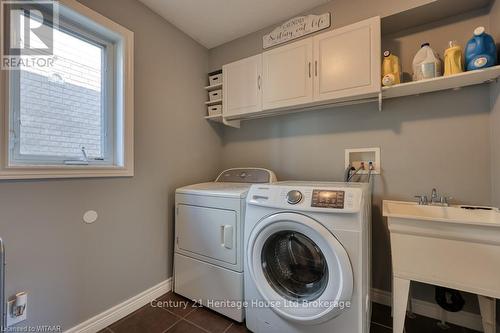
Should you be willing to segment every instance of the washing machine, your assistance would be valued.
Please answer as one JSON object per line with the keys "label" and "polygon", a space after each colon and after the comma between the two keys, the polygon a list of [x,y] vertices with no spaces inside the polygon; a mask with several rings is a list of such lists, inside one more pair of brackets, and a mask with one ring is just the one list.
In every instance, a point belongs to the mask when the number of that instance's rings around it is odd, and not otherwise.
{"label": "washing machine", "polygon": [[248,195],[245,223],[245,272],[246,325],[253,333],[324,333],[328,332],[349,333],[369,333],[371,315],[370,286],[371,193],[369,184],[347,183],[280,182],[272,185],[253,185]]}
{"label": "washing machine", "polygon": [[226,316],[240,322],[244,320],[243,251],[243,239],[246,196],[252,184],[268,184],[276,181],[275,174],[269,170],[257,168],[237,168],[227,170],[221,173],[214,182],[202,183],[176,189],[175,205],[174,287],[174,292],[193,300]]}

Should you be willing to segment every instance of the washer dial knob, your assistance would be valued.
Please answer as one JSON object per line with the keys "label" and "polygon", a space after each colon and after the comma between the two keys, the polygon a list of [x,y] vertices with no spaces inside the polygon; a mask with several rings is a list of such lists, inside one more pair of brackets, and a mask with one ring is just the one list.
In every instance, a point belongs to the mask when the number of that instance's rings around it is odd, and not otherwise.
{"label": "washer dial knob", "polygon": [[287,201],[288,203],[293,205],[297,204],[302,200],[303,196],[301,192],[297,190],[292,190],[287,193]]}

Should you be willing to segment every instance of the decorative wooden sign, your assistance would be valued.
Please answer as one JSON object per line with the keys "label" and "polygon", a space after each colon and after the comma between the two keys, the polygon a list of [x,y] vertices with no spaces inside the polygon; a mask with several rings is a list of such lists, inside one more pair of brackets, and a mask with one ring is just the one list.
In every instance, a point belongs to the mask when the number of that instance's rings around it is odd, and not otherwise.
{"label": "decorative wooden sign", "polygon": [[301,16],[293,18],[284,23],[280,26],[276,28],[270,33],[263,37],[263,47],[264,49],[290,41],[295,39],[330,27],[331,23],[331,17],[329,12],[321,15],[315,15]]}

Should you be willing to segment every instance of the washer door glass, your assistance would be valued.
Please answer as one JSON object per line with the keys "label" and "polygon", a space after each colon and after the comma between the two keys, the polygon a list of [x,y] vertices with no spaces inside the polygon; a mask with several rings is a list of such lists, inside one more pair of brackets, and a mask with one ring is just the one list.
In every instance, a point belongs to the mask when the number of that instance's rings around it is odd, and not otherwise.
{"label": "washer door glass", "polygon": [[318,298],[324,291],[328,283],[328,268],[326,260],[322,252],[316,244],[309,238],[301,233],[292,231],[281,231],[268,238],[263,247],[262,252],[262,269],[267,280],[273,289],[284,298],[291,301],[312,301]]}

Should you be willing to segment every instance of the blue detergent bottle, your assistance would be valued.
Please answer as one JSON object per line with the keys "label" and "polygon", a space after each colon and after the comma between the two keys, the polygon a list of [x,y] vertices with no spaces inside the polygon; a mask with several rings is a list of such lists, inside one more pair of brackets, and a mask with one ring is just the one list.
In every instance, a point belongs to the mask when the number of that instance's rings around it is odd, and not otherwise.
{"label": "blue detergent bottle", "polygon": [[466,48],[465,55],[465,59],[468,72],[469,71],[495,66],[497,63],[497,50],[496,45],[493,39],[489,34],[485,33],[485,27],[479,27],[474,30],[474,37],[468,41]]}

